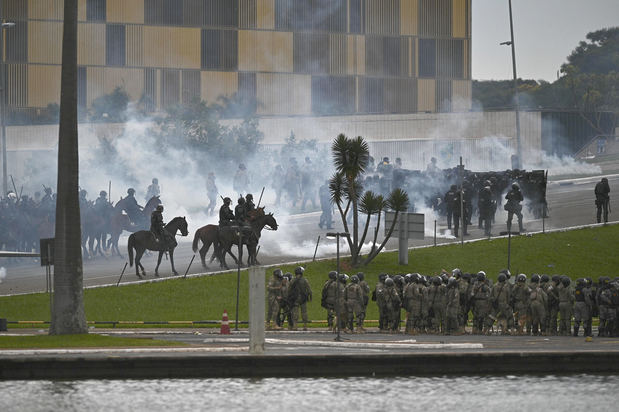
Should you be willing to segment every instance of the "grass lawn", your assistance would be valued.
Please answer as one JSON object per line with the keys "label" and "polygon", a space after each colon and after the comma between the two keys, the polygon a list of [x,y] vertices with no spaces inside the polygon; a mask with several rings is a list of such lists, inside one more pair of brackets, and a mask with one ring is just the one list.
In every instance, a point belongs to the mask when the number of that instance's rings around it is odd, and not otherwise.
{"label": "grass lawn", "polygon": [[[184,321],[221,320],[223,311],[227,309],[231,323],[235,320],[236,270],[225,274],[187,279],[178,278],[163,282],[127,286],[90,289],[84,291],[85,311],[88,321]],[[619,271],[619,255],[617,248],[619,237],[619,224],[610,226],[536,235],[513,237],[511,243],[511,273],[565,274],[573,279],[590,276],[595,280],[604,275],[614,277]],[[442,268],[448,270],[458,267],[464,271],[474,273],[483,270],[495,281],[499,271],[507,266],[507,239],[497,239],[461,245],[457,244],[413,250],[409,252],[409,266],[400,266],[397,262],[397,253],[382,253],[367,267],[352,269],[345,257],[340,260],[341,271],[351,275],[363,270],[370,286],[373,290],[379,274],[384,272],[389,274],[418,272],[427,275],[439,274]],[[11,321],[50,320],[49,296],[44,293],[0,298],[0,316]],[[335,270],[335,259],[307,263],[305,274],[313,288],[314,300],[308,304],[309,319],[324,320],[326,316],[325,311],[320,305],[321,290],[329,271]],[[248,320],[248,272],[242,270],[239,305],[239,320]],[[377,306],[370,302],[366,319],[378,319]],[[294,266],[282,266],[282,270],[293,272]],[[271,275],[273,268],[267,268],[267,282]]]}
{"label": "grass lawn", "polygon": [[0,333],[0,348],[4,349],[53,348],[71,348],[78,347],[82,348],[89,347],[150,347],[173,346],[188,346],[182,343],[169,341],[138,338],[128,338],[104,336],[92,334],[52,336],[45,335],[29,336],[2,336]]}

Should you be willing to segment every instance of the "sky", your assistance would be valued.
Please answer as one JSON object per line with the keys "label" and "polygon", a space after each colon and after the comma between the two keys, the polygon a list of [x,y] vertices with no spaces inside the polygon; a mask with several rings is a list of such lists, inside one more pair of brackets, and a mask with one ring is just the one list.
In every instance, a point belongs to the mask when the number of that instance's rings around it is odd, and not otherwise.
{"label": "sky", "polygon": [[[514,38],[518,78],[555,81],[560,67],[580,42],[586,40],[586,34],[603,28],[619,26],[619,0],[512,0],[512,10],[514,25]],[[513,79],[511,55],[511,48],[498,43],[510,40],[508,0],[472,0],[472,76],[474,80],[500,80]]]}

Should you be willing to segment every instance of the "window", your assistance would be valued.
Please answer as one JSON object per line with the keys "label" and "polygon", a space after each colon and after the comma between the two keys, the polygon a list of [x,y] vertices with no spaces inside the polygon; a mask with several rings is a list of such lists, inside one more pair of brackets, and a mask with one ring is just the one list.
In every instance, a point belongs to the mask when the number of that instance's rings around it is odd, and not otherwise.
{"label": "window", "polygon": [[169,25],[174,25],[179,26],[183,24],[183,0],[144,0],[144,18],[146,24]]}
{"label": "window", "polygon": [[86,7],[86,15],[87,21],[106,21],[106,0],[87,0]]}
{"label": "window", "polygon": [[419,77],[436,77],[436,41],[433,39],[419,39]]}
{"label": "window", "polygon": [[238,66],[238,32],[234,30],[217,30],[203,29],[201,33],[201,66],[203,69],[216,70],[224,70],[229,71],[236,70]]}
{"label": "window", "polygon": [[126,56],[125,52],[126,48],[125,35],[125,25],[110,25],[112,24],[106,26],[106,65],[111,66],[125,66],[125,62]]}

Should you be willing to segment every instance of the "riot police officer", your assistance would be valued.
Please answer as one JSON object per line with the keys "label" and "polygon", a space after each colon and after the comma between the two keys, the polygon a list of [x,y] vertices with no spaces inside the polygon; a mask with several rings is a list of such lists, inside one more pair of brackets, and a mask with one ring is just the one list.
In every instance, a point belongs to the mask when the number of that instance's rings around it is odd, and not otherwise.
{"label": "riot police officer", "polygon": [[601,181],[596,184],[594,191],[596,198],[595,202],[597,210],[597,223],[601,223],[602,213],[603,212],[604,223],[608,222],[609,205],[610,201],[609,195],[610,189],[608,182],[608,180],[605,176]]}
{"label": "riot police officer", "polygon": [[247,212],[248,212],[252,211],[256,209],[255,205],[253,201],[253,195],[250,193],[246,195],[245,200],[245,209],[246,215],[247,217]]}
{"label": "riot police officer", "polygon": [[238,200],[237,206],[235,207],[234,216],[236,223],[240,226],[245,225],[247,216],[246,217],[245,198],[241,197]]}
{"label": "riot police officer", "polygon": [[151,214],[151,223],[150,230],[153,234],[157,243],[162,243],[165,239],[163,215],[162,216],[163,209],[163,205],[158,205],[155,210]]}
{"label": "riot police officer", "polygon": [[229,226],[233,221],[234,223],[235,218],[234,214],[230,208],[231,200],[229,197],[223,199],[224,204],[220,207],[219,214],[219,226]]}
{"label": "riot police officer", "polygon": [[514,213],[518,217],[519,231],[524,233],[523,222],[522,207],[521,203],[524,199],[519,186],[517,183],[512,183],[512,190],[509,191],[506,196],[507,202],[503,208],[508,212],[507,227],[511,232],[511,225]]}

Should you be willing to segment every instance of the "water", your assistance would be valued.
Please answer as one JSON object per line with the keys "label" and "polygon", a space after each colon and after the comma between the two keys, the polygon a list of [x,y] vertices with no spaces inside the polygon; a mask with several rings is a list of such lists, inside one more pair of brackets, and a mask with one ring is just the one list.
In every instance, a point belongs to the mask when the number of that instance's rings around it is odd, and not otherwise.
{"label": "water", "polygon": [[560,411],[575,410],[616,411],[619,398],[619,376],[603,375],[575,375],[569,376],[501,376],[433,377],[317,379],[302,378],[294,379],[197,379],[129,380],[41,381],[0,381],[0,411],[184,411],[188,410],[231,411],[266,411],[270,410],[297,411],[390,411],[411,409],[433,411],[488,410],[529,410]]}

